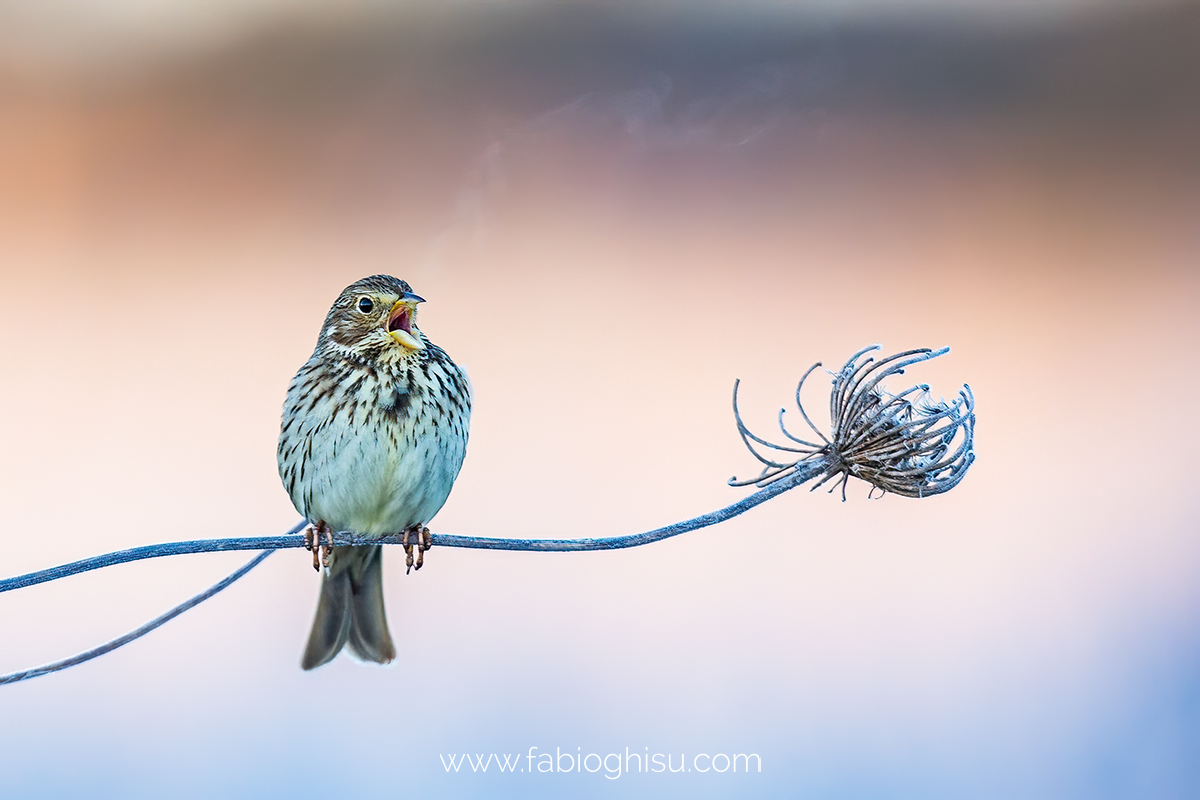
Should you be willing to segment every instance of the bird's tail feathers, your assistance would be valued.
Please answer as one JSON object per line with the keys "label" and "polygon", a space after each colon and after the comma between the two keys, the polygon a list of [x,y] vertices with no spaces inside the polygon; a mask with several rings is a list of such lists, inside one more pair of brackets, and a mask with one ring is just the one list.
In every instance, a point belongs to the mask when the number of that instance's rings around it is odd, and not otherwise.
{"label": "bird's tail feathers", "polygon": [[330,567],[323,580],[316,614],[301,664],[303,669],[310,670],[329,662],[348,644],[352,653],[362,660],[386,664],[395,658],[396,651],[387,626],[382,583],[382,546],[334,547]]}

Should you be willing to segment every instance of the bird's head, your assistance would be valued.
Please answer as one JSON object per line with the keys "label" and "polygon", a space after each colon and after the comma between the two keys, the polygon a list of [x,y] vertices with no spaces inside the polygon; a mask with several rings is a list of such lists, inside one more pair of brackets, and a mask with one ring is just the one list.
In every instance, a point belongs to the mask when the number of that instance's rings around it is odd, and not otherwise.
{"label": "bird's head", "polygon": [[318,349],[329,349],[373,360],[383,357],[405,357],[425,349],[426,344],[416,324],[417,305],[423,301],[406,282],[388,275],[375,275],[359,280],[344,289],[329,311],[318,339]]}

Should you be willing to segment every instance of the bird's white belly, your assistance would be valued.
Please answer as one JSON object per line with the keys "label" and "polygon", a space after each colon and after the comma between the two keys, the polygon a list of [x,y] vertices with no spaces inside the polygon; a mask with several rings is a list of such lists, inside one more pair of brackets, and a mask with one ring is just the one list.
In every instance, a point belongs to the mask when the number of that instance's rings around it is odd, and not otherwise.
{"label": "bird's white belly", "polygon": [[379,535],[402,531],[415,525],[427,523],[446,501],[464,455],[440,437],[430,436],[396,446],[386,437],[374,437],[362,431],[355,432],[344,429],[323,437],[319,433],[313,437],[312,457],[309,465],[313,472],[308,515],[311,519],[323,520],[334,529]]}

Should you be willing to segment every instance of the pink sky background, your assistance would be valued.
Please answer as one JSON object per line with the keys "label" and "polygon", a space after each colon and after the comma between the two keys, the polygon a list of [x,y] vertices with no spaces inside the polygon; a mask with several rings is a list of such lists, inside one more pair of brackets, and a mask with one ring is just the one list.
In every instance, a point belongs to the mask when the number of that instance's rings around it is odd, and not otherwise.
{"label": "pink sky background", "polygon": [[[476,398],[466,465],[434,531],[487,536],[604,536],[643,530],[715,509],[743,495],[724,481],[757,471],[735,434],[728,395],[738,377],[747,421],[765,436],[811,362],[834,368],[861,346],[954,348],[909,376],[949,398],[967,381],[978,399],[977,462],[956,491],[923,501],[792,492],[725,525],[634,550],[584,555],[433,550],[422,572],[405,577],[400,551],[385,553],[386,593],[401,659],[384,670],[342,659],[312,674],[297,667],[319,586],[305,552],[280,552],[225,593],[124,650],[63,673],[0,689],[0,743],[13,796],[255,796],[366,793],[427,796],[1183,797],[1199,788],[1200,548],[1195,480],[1200,201],[1190,111],[1168,98],[1090,106],[887,103],[854,83],[873,63],[836,36],[781,60],[727,59],[717,69],[574,69],[570,46],[524,68],[464,36],[459,50],[371,60],[389,48],[259,44],[105,89],[6,81],[0,96],[0,338],[7,375],[0,401],[5,577],[141,543],[284,532],[297,518],[277,478],[274,451],[284,387],[311,350],[327,307],[348,282],[379,271],[405,278],[424,298],[420,327],[469,370]],[[0,673],[55,660],[125,632],[231,572],[247,555],[220,553],[125,565],[0,596]],[[521,753],[542,750],[760,753],[764,771],[753,775],[446,775],[438,753]],[[809,410],[822,423],[827,379],[813,381]]]}

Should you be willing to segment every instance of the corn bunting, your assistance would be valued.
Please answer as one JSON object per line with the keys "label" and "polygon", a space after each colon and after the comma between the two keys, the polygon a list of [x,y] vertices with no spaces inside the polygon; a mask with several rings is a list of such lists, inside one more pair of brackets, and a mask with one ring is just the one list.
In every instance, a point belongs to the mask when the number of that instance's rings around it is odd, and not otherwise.
{"label": "corn bunting", "polygon": [[[297,511],[312,523],[310,537],[334,530],[373,536],[412,531],[421,536],[421,557],[425,548],[426,524],[444,505],[465,456],[471,399],[469,384],[463,371],[416,326],[417,305],[423,301],[404,281],[378,274],[353,283],[342,292],[327,315],[312,355],[290,383],[283,411],[278,453],[279,473]],[[381,545],[326,548],[326,567],[316,614],[301,666],[309,670],[332,660],[345,645],[362,660],[387,664],[396,654],[387,624],[382,590]]]}

